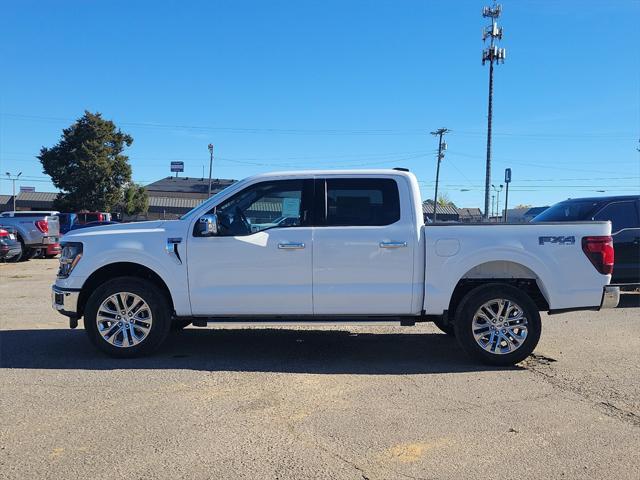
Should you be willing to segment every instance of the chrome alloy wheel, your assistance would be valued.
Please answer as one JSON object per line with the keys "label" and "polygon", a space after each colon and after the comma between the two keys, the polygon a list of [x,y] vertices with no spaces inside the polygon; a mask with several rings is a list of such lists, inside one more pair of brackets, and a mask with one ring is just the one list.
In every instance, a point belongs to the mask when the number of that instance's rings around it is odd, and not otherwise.
{"label": "chrome alloy wheel", "polygon": [[151,329],[152,323],[152,315],[150,307],[140,296],[127,292],[118,292],[106,298],[99,307],[96,319],[99,334],[105,341],[114,346],[124,348],[136,346],[146,339]]}
{"label": "chrome alloy wheel", "polygon": [[513,301],[501,298],[491,300],[483,304],[475,313],[472,324],[473,335],[479,347],[492,354],[507,354],[515,351],[523,345],[528,333],[527,319],[521,307]]}

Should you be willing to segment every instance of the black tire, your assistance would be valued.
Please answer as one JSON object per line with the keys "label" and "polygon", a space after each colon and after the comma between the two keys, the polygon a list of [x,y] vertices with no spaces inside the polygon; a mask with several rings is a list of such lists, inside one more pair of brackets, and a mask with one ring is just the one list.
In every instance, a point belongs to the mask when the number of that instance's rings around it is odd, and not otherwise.
{"label": "black tire", "polygon": [[[496,283],[478,287],[468,293],[462,300],[457,309],[454,327],[457,340],[465,352],[475,359],[489,365],[504,366],[514,365],[528,357],[538,344],[542,328],[538,308],[530,297],[524,292],[510,285]],[[515,337],[514,331],[521,332],[515,322],[513,324],[510,337],[514,342],[504,341],[504,345],[511,347],[517,342],[516,349],[508,353],[497,353],[498,346],[502,340],[491,342],[494,352],[485,350],[475,339],[473,331],[473,322],[476,314],[486,303],[495,299],[502,299],[517,304],[526,319],[526,336],[523,341]],[[487,328],[496,329],[491,323],[486,322]],[[500,326],[500,319],[496,325]],[[477,327],[476,331],[481,331]]]}
{"label": "black tire", "polygon": [[[142,356],[150,353],[157,349],[166,338],[171,326],[171,312],[167,302],[154,284],[144,279],[136,277],[119,277],[103,283],[92,293],[87,302],[84,314],[84,326],[90,341],[99,349],[112,357],[125,358]],[[152,317],[151,326],[146,336],[140,343],[132,346],[117,346],[110,343],[102,337],[98,329],[97,320],[98,310],[103,302],[109,297],[119,292],[127,292],[138,296],[147,303]],[[127,341],[132,342],[129,334]]]}
{"label": "black tire", "polygon": [[19,239],[19,243],[21,248],[21,250],[19,254],[13,257],[5,259],[5,262],[10,263],[16,263],[21,261],[25,255],[26,249],[22,239]]}
{"label": "black tire", "polygon": [[453,323],[443,316],[444,317],[439,317],[435,320],[433,322],[439,330],[440,329],[444,333],[450,336],[455,337],[455,329]]}
{"label": "black tire", "polygon": [[174,332],[176,332],[181,331],[192,323],[190,320],[178,319],[174,319],[171,324],[171,326],[170,330]]}

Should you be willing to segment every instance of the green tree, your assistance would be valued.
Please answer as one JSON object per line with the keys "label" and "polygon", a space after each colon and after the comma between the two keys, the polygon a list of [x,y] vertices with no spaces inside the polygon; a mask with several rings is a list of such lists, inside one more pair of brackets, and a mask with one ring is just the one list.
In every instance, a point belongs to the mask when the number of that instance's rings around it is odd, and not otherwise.
{"label": "green tree", "polygon": [[149,201],[147,192],[144,186],[132,183],[125,187],[121,206],[123,212],[130,216],[134,215],[147,213],[149,206]]}
{"label": "green tree", "polygon": [[63,192],[57,196],[55,204],[59,210],[74,211],[84,209],[91,211],[110,211],[122,201],[124,187],[131,182],[131,168],[128,157],[123,154],[124,149],[133,143],[133,137],[120,131],[112,121],[103,119],[101,114],[85,111],[83,116],[69,127],[64,129],[60,141],[51,148],[42,147],[38,157],[43,167],[43,171],[51,177],[54,185]]}
{"label": "green tree", "polygon": [[438,198],[437,202],[439,206],[446,206],[450,205],[455,206],[451,201],[449,196],[448,193],[444,192],[438,196]]}

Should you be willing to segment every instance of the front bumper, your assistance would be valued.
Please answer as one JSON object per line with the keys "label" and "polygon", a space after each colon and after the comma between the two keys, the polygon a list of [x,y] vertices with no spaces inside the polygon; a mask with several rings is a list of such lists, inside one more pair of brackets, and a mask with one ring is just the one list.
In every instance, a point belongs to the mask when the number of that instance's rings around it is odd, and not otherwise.
{"label": "front bumper", "polygon": [[617,286],[605,286],[604,289],[602,301],[601,305],[601,309],[613,308],[617,308],[620,298],[620,288]]}
{"label": "front bumper", "polygon": [[80,293],[80,289],[70,289],[58,287],[54,284],[52,287],[52,305],[53,309],[64,315],[69,317],[78,318],[78,300]]}

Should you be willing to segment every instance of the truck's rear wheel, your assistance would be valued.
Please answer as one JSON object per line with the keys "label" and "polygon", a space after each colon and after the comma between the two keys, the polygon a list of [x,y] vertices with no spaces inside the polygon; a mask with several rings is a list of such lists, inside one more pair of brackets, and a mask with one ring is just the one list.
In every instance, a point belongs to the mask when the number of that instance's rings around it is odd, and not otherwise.
{"label": "truck's rear wheel", "polygon": [[454,326],[456,336],[462,348],[472,357],[488,364],[504,366],[516,364],[530,355],[537,345],[541,332],[541,322],[539,313],[535,304],[527,294],[510,285],[502,284],[489,284],[474,289],[463,298],[457,310]]}
{"label": "truck's rear wheel", "polygon": [[119,277],[104,283],[95,290],[89,298],[85,310],[84,321],[85,329],[92,343],[102,351],[114,357],[134,357],[150,353],[164,341],[171,325],[169,306],[154,284],[144,279],[133,277]]}

